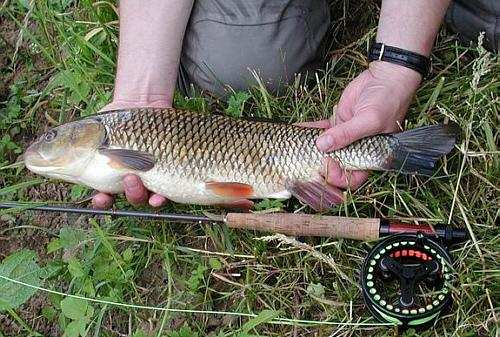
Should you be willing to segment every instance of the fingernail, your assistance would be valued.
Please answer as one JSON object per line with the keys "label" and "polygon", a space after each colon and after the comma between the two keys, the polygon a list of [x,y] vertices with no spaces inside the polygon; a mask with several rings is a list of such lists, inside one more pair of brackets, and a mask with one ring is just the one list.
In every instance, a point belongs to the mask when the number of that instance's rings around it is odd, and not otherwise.
{"label": "fingernail", "polygon": [[133,178],[135,177],[128,176],[124,178],[123,183],[126,189],[132,189],[137,187],[138,186],[137,179]]}
{"label": "fingernail", "polygon": [[97,194],[92,200],[92,204],[93,208],[98,209],[104,209],[110,207],[112,200],[104,195],[100,194]]}
{"label": "fingernail", "polygon": [[333,146],[333,138],[329,135],[325,135],[318,138],[316,144],[319,150],[322,151],[326,151]]}
{"label": "fingernail", "polygon": [[162,206],[166,199],[163,197],[162,196],[153,194],[150,198],[149,200],[149,204],[154,207],[158,207]]}
{"label": "fingernail", "polygon": [[92,201],[92,207],[95,209],[102,209],[104,208],[101,202],[101,201],[94,199]]}

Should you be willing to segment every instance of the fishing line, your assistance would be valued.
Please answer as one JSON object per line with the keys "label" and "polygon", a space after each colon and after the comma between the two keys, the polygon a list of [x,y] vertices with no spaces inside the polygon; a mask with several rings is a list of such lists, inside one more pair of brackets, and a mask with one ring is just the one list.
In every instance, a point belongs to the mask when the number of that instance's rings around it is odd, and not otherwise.
{"label": "fishing line", "polygon": [[[2,275],[0,275],[0,279],[16,284],[31,288],[40,291],[65,297],[73,298],[87,301],[97,303],[129,308],[178,313],[190,313],[199,314],[222,315],[245,317],[254,318],[258,316],[257,314],[246,313],[226,311],[196,310],[168,308],[148,306],[110,301],[102,300],[94,298],[90,298],[83,296],[65,293],[50,289],[37,286]],[[266,322],[271,324],[298,325],[296,324],[311,325],[354,326],[364,326],[368,327],[385,326],[395,326],[395,324],[389,323],[343,322],[321,321],[315,321],[284,318],[279,318]]]}

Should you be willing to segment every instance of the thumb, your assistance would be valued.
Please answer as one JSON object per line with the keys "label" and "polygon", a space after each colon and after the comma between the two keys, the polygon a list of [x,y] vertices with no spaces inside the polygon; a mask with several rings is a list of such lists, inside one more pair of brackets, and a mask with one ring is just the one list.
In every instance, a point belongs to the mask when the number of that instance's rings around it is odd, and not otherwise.
{"label": "thumb", "polygon": [[317,139],[316,144],[319,150],[325,152],[330,152],[344,147],[362,138],[379,133],[381,123],[376,116],[378,114],[360,114],[347,121],[339,124],[338,124],[327,130]]}

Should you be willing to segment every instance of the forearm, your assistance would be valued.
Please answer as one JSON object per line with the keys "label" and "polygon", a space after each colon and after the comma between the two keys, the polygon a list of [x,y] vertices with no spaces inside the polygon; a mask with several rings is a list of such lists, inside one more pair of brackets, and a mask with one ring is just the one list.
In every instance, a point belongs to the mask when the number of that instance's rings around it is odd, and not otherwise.
{"label": "forearm", "polygon": [[380,42],[428,56],[430,53],[446,10],[452,0],[383,0],[376,41]]}
{"label": "forearm", "polygon": [[[392,46],[412,51],[426,56],[430,55],[436,36],[438,32],[446,10],[451,0],[383,0],[376,41]],[[411,69],[398,65],[382,61],[375,61],[370,63],[370,70],[374,76],[399,83],[410,100],[420,84],[422,77],[419,73]]]}
{"label": "forearm", "polygon": [[171,106],[177,77],[183,37],[194,0],[149,0],[145,1],[129,0],[122,0],[119,7],[120,19],[120,26],[118,60],[113,105],[138,106]]}

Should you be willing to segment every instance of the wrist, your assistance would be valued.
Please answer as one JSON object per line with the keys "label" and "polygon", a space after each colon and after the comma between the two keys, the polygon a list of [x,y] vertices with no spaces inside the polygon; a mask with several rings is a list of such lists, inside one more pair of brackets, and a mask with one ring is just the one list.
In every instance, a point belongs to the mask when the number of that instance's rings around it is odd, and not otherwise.
{"label": "wrist", "polygon": [[105,111],[122,109],[143,108],[167,108],[172,106],[172,99],[169,95],[159,94],[144,94],[142,95],[138,94],[123,96],[119,96],[115,94],[112,101],[104,107],[101,111]]}
{"label": "wrist", "polygon": [[134,94],[122,95],[124,94],[117,95],[115,94],[113,98],[113,102],[120,102],[132,104],[159,105],[167,106],[171,106],[173,97],[167,94],[156,94],[150,93],[138,94]]}
{"label": "wrist", "polygon": [[372,75],[376,78],[387,81],[402,85],[414,91],[416,91],[422,81],[422,75],[414,70],[401,65],[396,64],[384,61],[373,61],[369,63],[369,70]]}

